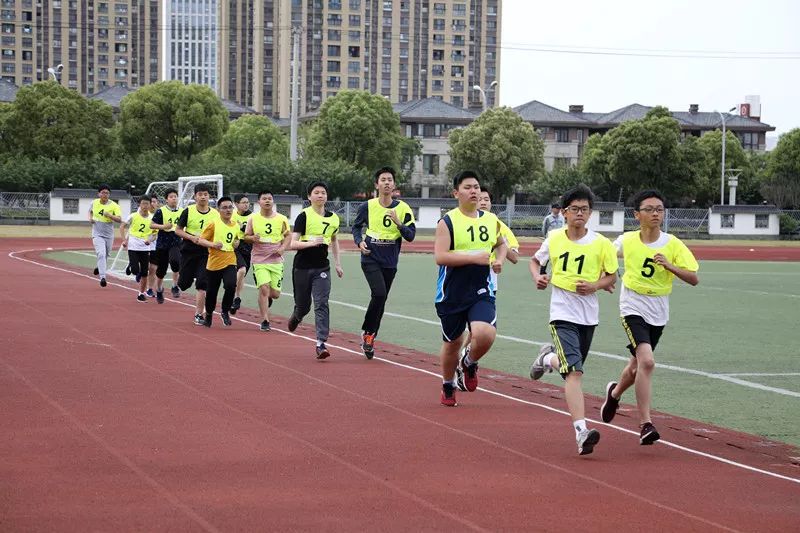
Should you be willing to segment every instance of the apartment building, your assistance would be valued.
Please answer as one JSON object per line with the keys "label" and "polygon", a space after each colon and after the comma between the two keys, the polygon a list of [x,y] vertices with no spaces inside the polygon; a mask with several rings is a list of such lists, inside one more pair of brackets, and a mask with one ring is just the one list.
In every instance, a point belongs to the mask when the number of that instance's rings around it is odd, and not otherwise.
{"label": "apartment building", "polygon": [[187,84],[196,83],[207,85],[219,92],[219,62],[218,51],[221,21],[219,16],[220,0],[170,0],[161,2],[160,23],[162,50],[160,80],[180,80]]}
{"label": "apartment building", "polygon": [[63,85],[86,94],[92,94],[109,86],[120,85],[136,87],[159,80],[158,0],[142,0],[114,1],[0,0],[0,67],[2,78],[19,86],[25,85],[56,76]]}

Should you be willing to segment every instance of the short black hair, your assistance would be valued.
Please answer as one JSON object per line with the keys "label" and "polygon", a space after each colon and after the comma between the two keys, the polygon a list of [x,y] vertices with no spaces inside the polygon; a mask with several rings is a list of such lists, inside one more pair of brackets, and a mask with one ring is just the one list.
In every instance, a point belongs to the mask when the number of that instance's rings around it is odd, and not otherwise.
{"label": "short black hair", "polygon": [[328,185],[326,182],[319,180],[313,182],[308,186],[307,191],[307,195],[311,195],[312,191],[317,187],[323,187],[328,194],[329,190]]}
{"label": "short black hair", "polygon": [[145,195],[149,197],[151,201],[155,199],[156,201],[160,201],[156,194],[148,194],[150,195]]}
{"label": "short black hair", "polygon": [[459,186],[465,179],[472,178],[476,179],[480,183],[480,179],[476,171],[469,170],[464,170],[455,175],[453,179],[453,188],[457,190]]}
{"label": "short black hair", "polygon": [[560,209],[561,207],[561,206],[558,202],[554,202],[549,206],[552,208],[556,208]]}
{"label": "short black hair", "polygon": [[267,194],[274,197],[274,194],[269,190],[263,190],[258,193],[258,198],[260,199],[263,195]]}
{"label": "short black hair", "polygon": [[198,193],[199,192],[210,192],[208,185],[204,183],[200,183],[195,185],[194,190],[194,194]]}
{"label": "short black hair", "polygon": [[216,205],[218,206],[222,203],[226,201],[230,202],[233,204],[234,203],[230,196],[223,196],[218,199],[217,200]]}
{"label": "short black hair", "polygon": [[375,171],[374,176],[374,182],[378,181],[381,174],[386,173],[390,173],[394,181],[396,178],[396,173],[395,169],[389,166],[384,166]]}
{"label": "short black hair", "polygon": [[249,201],[249,197],[245,194],[241,193],[234,196],[234,201],[237,205],[243,199],[247,198]]}
{"label": "short black hair", "polygon": [[484,193],[488,194],[489,196],[490,201],[493,201],[493,196],[491,192],[488,188],[484,187],[481,187],[481,192]]}
{"label": "short black hair", "polygon": [[594,195],[589,187],[583,184],[580,184],[564,193],[560,201],[561,206],[568,207],[574,200],[587,200],[591,209],[593,207]]}
{"label": "short black hair", "polygon": [[151,200],[151,196],[149,195],[140,195],[137,202],[139,205],[142,201],[146,201],[150,202]]}
{"label": "short black hair", "polygon": [[633,207],[635,211],[639,211],[642,202],[647,199],[652,198],[658,198],[666,207],[666,200],[663,194],[659,191],[655,189],[647,189],[641,191],[634,196],[633,203]]}
{"label": "short black hair", "polygon": [[164,196],[165,200],[170,194],[176,194],[176,196],[178,195],[178,191],[176,189],[170,188],[165,191]]}
{"label": "short black hair", "polygon": [[104,190],[108,190],[110,192],[111,190],[109,185],[104,183],[102,184],[100,184],[97,189],[97,192],[100,192]]}

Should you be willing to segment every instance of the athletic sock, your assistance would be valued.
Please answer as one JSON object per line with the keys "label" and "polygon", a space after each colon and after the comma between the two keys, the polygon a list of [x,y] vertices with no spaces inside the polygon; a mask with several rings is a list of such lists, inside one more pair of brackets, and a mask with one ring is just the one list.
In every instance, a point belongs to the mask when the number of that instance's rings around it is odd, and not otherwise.
{"label": "athletic sock", "polygon": [[585,419],[581,419],[573,422],[573,425],[575,429],[576,433],[579,433],[587,430]]}
{"label": "athletic sock", "polygon": [[456,386],[456,384],[454,380],[446,380],[448,381],[443,380],[443,385],[448,384],[454,387]]}
{"label": "athletic sock", "polygon": [[551,369],[555,369],[558,368],[558,364],[553,365],[553,358],[555,358],[557,364],[557,355],[553,353],[550,354],[544,358],[544,365],[551,368]]}

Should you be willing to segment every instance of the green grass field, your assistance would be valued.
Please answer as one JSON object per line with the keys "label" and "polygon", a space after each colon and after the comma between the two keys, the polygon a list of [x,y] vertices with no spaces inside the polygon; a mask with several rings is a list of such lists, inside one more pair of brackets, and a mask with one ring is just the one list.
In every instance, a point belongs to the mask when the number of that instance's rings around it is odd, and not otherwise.
{"label": "green grass field", "polygon": [[[800,445],[800,267],[795,263],[703,261],[701,265],[699,287],[677,284],[671,299],[671,319],[655,355],[661,367],[656,371],[653,406],[656,410]],[[491,352],[481,361],[483,367],[526,376],[540,344],[549,341],[548,329],[549,291],[535,291],[525,260],[516,265],[507,265],[500,279],[498,299],[498,331],[500,335]],[[433,304],[436,269],[430,254],[405,254],[388,302],[378,344],[383,341],[411,347],[436,356],[442,338]],[[602,397],[606,383],[617,378],[624,364],[626,338],[618,320],[618,294],[601,293],[601,325],[597,328],[584,379],[586,392]],[[355,253],[343,254],[344,279],[334,278],[331,299],[332,328],[357,333],[370,295]],[[47,255],[53,259],[92,268],[93,254],[54,252]],[[286,316],[291,312],[292,298],[286,295],[273,305],[273,312]],[[256,308],[255,288],[245,289],[243,305]],[[561,378],[550,374],[543,379],[560,387]],[[631,389],[622,400],[627,403],[636,402]],[[291,293],[290,267],[283,286]],[[305,321],[313,321],[313,312]]]}

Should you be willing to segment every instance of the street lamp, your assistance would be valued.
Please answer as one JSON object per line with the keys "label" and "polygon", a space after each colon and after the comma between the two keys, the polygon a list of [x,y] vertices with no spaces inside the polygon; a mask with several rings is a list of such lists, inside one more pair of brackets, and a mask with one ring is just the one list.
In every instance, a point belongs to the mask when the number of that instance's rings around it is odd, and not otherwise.
{"label": "street lamp", "polygon": [[[487,104],[486,93],[479,85],[475,84],[472,89],[479,91],[481,98],[482,106],[482,110],[485,111]],[[496,88],[498,84],[497,80],[491,82],[489,89],[490,91]]]}
{"label": "street lamp", "polygon": [[724,114],[718,111],[716,111],[720,116],[722,124],[722,143],[721,166],[721,178],[720,201],[720,205],[724,205],[724,192],[725,170],[726,142],[726,136],[725,115],[736,110],[735,106],[730,109]]}
{"label": "street lamp", "polygon": [[54,67],[48,67],[47,71],[51,76],[52,74],[53,80],[54,80],[58,82],[59,81],[59,77],[63,69],[63,64],[59,64]]}

